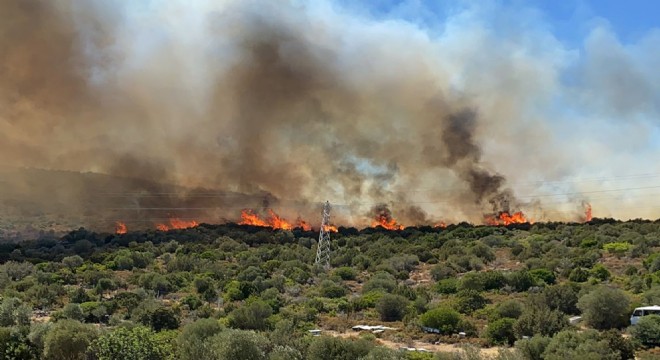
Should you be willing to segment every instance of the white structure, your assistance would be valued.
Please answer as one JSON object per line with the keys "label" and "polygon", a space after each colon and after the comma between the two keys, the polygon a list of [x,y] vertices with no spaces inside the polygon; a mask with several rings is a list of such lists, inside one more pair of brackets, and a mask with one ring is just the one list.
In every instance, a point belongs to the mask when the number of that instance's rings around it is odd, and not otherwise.
{"label": "white structure", "polygon": [[655,305],[653,306],[639,307],[635,309],[633,313],[630,318],[631,325],[636,325],[640,318],[644,316],[651,315],[660,315],[660,306]]}

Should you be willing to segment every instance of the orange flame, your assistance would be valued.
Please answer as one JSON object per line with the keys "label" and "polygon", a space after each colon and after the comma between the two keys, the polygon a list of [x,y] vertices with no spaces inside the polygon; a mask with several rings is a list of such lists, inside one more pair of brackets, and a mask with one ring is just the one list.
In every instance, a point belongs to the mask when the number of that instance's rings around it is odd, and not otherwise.
{"label": "orange flame", "polygon": [[312,229],[311,225],[307,222],[302,219],[303,218],[298,217],[296,226],[299,228],[303,229],[305,231],[311,231]]}
{"label": "orange flame", "polygon": [[379,214],[376,219],[372,222],[372,227],[375,227],[380,226],[388,230],[403,230],[404,226],[397,223],[397,221],[393,218],[386,216],[386,214]]}
{"label": "orange flame", "polygon": [[585,214],[586,222],[590,222],[592,219],[592,207],[590,203],[586,203],[585,206]]}
{"label": "orange flame", "polygon": [[115,233],[120,235],[122,234],[126,234],[127,232],[127,227],[124,223],[117,221],[115,225]]}
{"label": "orange flame", "polygon": [[[253,210],[249,209],[241,210],[241,218],[240,225],[248,225],[266,227],[271,227],[277,229],[290,230],[294,228],[294,225],[288,222],[288,221],[277,214],[271,209],[268,210],[269,218],[265,220],[260,218]],[[296,225],[306,230],[311,230],[311,226],[306,222],[299,218]]]}
{"label": "orange flame", "polygon": [[283,218],[278,215],[273,211],[270,208],[268,211],[270,218],[269,217],[269,222],[273,228],[281,229],[285,230],[289,230],[293,228],[293,225],[292,225]]}
{"label": "orange flame", "polygon": [[522,211],[519,211],[512,214],[508,212],[504,211],[497,216],[486,216],[485,220],[486,224],[493,226],[504,225],[508,225],[516,223],[531,223],[531,221],[526,218]]}
{"label": "orange flame", "polygon": [[196,227],[200,224],[194,220],[188,221],[183,220],[176,218],[169,219],[169,224],[156,224],[156,228],[161,231],[166,231],[174,229],[184,229]]}
{"label": "orange flame", "polygon": [[325,232],[338,232],[338,230],[336,226],[332,225],[324,225],[323,228]]}
{"label": "orange flame", "polygon": [[441,221],[437,223],[433,226],[436,228],[440,228],[444,229],[448,226],[447,225],[444,221]]}

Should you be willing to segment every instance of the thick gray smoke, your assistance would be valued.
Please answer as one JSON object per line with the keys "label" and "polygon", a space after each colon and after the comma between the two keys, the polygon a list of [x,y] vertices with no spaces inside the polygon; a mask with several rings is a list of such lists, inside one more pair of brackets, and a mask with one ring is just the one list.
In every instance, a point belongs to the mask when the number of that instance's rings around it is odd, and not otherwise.
{"label": "thick gray smoke", "polygon": [[[341,8],[325,2],[251,1],[176,1],[132,2],[57,0],[0,0],[0,165],[95,172],[191,188],[202,188],[214,191],[200,203],[189,199],[181,189],[184,207],[213,208],[204,221],[235,220],[238,207],[259,206],[266,192],[273,199],[267,204],[292,219],[299,215],[314,219],[320,209],[315,205],[327,199],[334,203],[336,221],[362,225],[371,221],[364,216],[374,204],[386,203],[410,222],[482,220],[485,212],[523,208],[527,202],[516,199],[503,174],[520,176],[524,181],[537,170],[552,180],[571,174],[570,152],[539,155],[535,150],[553,147],[553,138],[543,133],[543,118],[529,116],[530,110],[555,85],[557,55],[530,48],[529,54],[511,55],[513,49],[526,49],[534,41],[502,39],[499,45],[465,15],[447,24],[446,32],[437,36],[404,21],[377,21],[347,13]],[[216,191],[255,194],[254,204],[249,204]],[[112,207],[145,206],[143,198],[128,195],[124,205],[112,203]],[[154,192],[147,185],[136,188],[143,193]],[[533,157],[523,160],[512,152]],[[552,168],[540,165],[544,161],[553,163]],[[127,185],[120,192],[136,191]],[[497,158],[508,151],[511,157]]]}

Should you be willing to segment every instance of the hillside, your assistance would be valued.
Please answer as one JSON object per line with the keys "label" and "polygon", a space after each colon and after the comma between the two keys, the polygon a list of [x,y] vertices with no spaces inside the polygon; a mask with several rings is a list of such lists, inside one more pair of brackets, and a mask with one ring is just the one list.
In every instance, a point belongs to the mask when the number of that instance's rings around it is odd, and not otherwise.
{"label": "hillside", "polygon": [[[444,229],[425,227],[395,231],[343,228],[331,235],[333,247],[330,270],[314,266],[317,233],[302,230],[286,231],[247,226],[205,224],[186,230],[132,232],[122,235],[96,233],[81,229],[59,238],[48,234],[34,241],[2,242],[0,250],[0,286],[3,300],[0,314],[15,314],[1,319],[15,341],[24,341],[35,355],[61,345],[54,336],[34,343],[35,331],[88,331],[90,337],[81,352],[99,353],[103,345],[140,336],[165,358],[191,359],[196,351],[225,355],[233,346],[277,359],[291,358],[326,359],[323,354],[335,352],[332,358],[417,359],[471,356],[534,360],[534,351],[551,356],[598,356],[593,358],[625,358],[634,348],[638,356],[652,356],[655,340],[629,326],[629,318],[635,306],[660,304],[660,221],[621,222],[597,219],[587,224],[554,223],[500,227],[453,225]],[[189,338],[203,329],[219,334],[204,340]],[[358,325],[380,325],[386,328],[356,331],[351,328]],[[569,318],[580,315],[582,321],[569,323]],[[312,336],[308,330],[320,329],[320,336]],[[29,310],[32,319],[20,319]]]}

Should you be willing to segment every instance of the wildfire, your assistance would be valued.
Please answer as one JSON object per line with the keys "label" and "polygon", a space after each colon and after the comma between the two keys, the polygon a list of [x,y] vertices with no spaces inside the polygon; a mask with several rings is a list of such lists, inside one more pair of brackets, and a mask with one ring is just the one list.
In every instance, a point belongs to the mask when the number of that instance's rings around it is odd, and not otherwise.
{"label": "wildfire", "polygon": [[397,223],[397,221],[393,218],[387,214],[383,213],[380,213],[372,223],[372,227],[375,227],[380,226],[388,230],[403,230],[404,226]]}
{"label": "wildfire", "polygon": [[338,230],[336,226],[332,225],[324,225],[323,229],[324,229],[325,232],[338,232]]}
{"label": "wildfire", "polygon": [[164,231],[175,229],[185,229],[195,227],[199,225],[199,223],[193,220],[187,221],[176,218],[169,219],[169,224],[157,224],[156,226],[157,230]]}
{"label": "wildfire", "polygon": [[487,216],[484,221],[489,225],[493,226],[504,225],[508,225],[516,223],[527,223],[531,221],[526,218],[523,212],[519,211],[511,214],[508,212],[501,212],[496,216]]}
{"label": "wildfire", "polygon": [[311,231],[312,229],[311,225],[307,222],[302,219],[303,218],[298,217],[296,224],[297,227],[301,228],[305,231]]}
{"label": "wildfire", "polygon": [[444,221],[441,221],[437,223],[433,226],[436,228],[440,228],[444,229],[448,226],[447,225]]}
{"label": "wildfire", "polygon": [[296,227],[302,228],[303,230],[307,231],[311,230],[311,225],[300,218],[298,218],[295,226],[282,217],[277,214],[271,209],[268,210],[269,217],[267,219],[263,219],[251,209],[246,209],[241,211],[241,218],[240,225],[248,225],[265,227],[269,227],[277,229],[290,230]]}
{"label": "wildfire", "polygon": [[127,232],[127,227],[124,223],[117,221],[115,225],[115,233],[120,235],[122,234],[126,234]]}
{"label": "wildfire", "polygon": [[585,203],[585,214],[586,222],[590,222],[592,219],[592,207],[590,203]]}

